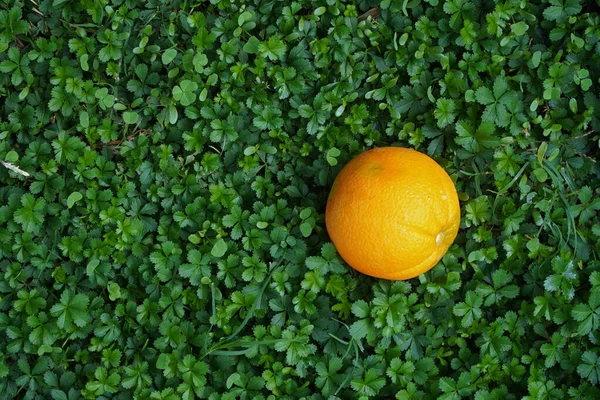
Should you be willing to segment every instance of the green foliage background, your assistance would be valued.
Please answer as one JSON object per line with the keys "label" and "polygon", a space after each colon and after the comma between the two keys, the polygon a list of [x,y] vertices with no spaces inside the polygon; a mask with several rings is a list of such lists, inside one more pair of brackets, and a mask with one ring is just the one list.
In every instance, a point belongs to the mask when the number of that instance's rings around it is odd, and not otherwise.
{"label": "green foliage background", "polygon": [[[0,161],[0,348],[0,399],[314,399],[387,398],[410,399],[598,399],[600,372],[600,149],[600,6],[597,1],[567,0],[533,1],[401,0],[363,1],[187,0],[0,0]],[[407,282],[377,281],[347,268],[328,239],[322,215],[329,188],[338,171],[355,155],[369,148],[387,145],[412,147],[433,156],[453,177],[461,198],[462,223],[458,238],[442,261],[428,273]]]}

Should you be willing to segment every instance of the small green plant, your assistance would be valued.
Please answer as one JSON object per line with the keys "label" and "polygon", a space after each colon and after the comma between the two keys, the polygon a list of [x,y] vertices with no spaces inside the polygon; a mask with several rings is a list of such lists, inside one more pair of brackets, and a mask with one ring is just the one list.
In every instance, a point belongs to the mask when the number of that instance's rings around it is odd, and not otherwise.
{"label": "small green plant", "polygon": [[[428,0],[293,1],[89,0],[0,0],[0,399],[380,399],[600,399],[600,201],[600,15],[597,2],[578,0],[504,1]],[[379,281],[353,272],[338,255],[325,232],[324,209],[333,178],[352,157],[369,148],[392,145],[415,148],[434,157],[450,174],[460,195],[462,224],[457,239],[441,262],[427,273],[407,282]]]}

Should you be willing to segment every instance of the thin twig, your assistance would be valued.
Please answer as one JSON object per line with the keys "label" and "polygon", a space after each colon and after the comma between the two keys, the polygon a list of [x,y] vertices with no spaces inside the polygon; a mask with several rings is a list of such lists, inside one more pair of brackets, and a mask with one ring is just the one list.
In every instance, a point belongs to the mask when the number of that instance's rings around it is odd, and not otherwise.
{"label": "thin twig", "polygon": [[16,36],[13,37],[17,45],[20,49],[23,49],[25,46],[23,42]]}
{"label": "thin twig", "polygon": [[580,139],[590,135],[596,132],[592,130],[590,130],[585,133],[574,137],[569,138],[568,137],[566,141],[570,141]]}
{"label": "thin twig", "polygon": [[146,135],[148,134],[152,131],[148,129],[140,129],[135,131],[124,139],[119,139],[111,141],[105,144],[105,146],[111,147],[115,147],[119,145],[124,141],[128,141],[133,139],[137,136],[142,135]]}
{"label": "thin twig", "polygon": [[0,163],[5,167],[15,172],[16,173],[26,177],[29,177],[30,175],[29,173],[21,169],[9,162],[7,162],[0,160]]}
{"label": "thin twig", "polygon": [[359,22],[363,20],[366,20],[369,16],[373,18],[374,19],[378,18],[381,14],[380,9],[379,7],[375,7],[368,10],[368,11],[358,17],[357,19]]}
{"label": "thin twig", "polygon": [[39,15],[43,17],[45,15],[39,10],[39,6],[37,2],[33,0],[31,0],[29,1],[33,4],[32,11]]}

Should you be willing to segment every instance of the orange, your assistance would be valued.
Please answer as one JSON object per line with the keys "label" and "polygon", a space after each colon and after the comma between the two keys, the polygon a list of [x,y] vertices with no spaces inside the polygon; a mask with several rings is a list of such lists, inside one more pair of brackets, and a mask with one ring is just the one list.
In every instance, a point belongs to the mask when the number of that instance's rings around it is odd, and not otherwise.
{"label": "orange", "polygon": [[326,206],[326,227],[332,241],[341,257],[353,268],[367,275],[392,280],[406,280],[426,272],[438,263],[456,237],[460,222],[460,206],[454,183],[442,167],[427,155],[411,149],[392,147],[385,147],[369,150],[352,159],[338,174],[332,186]]}

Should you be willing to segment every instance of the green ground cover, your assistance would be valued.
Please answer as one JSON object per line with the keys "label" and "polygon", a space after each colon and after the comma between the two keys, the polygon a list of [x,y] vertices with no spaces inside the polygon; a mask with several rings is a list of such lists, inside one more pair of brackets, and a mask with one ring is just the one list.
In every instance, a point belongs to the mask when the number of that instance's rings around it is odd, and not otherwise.
{"label": "green ground cover", "polygon": [[[596,1],[568,0],[531,1],[403,0],[363,1],[187,0],[0,0],[0,385],[0,399],[392,399],[600,399],[600,4]],[[352,271],[338,256],[324,229],[324,205],[334,176],[353,156],[369,148],[389,145],[410,147],[433,156],[454,179],[461,198],[462,225],[457,239],[443,260],[428,273],[404,283],[376,280]]]}

